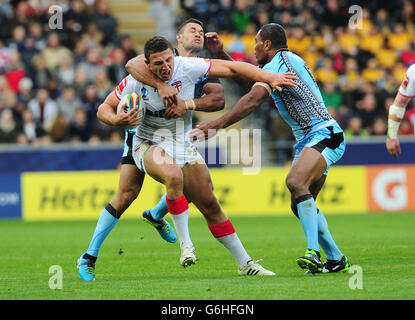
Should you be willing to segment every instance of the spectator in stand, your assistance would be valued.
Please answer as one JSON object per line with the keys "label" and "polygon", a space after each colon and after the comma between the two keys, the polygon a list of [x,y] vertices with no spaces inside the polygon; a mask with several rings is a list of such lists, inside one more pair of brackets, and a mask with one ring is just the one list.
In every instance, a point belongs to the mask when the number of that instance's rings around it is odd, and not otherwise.
{"label": "spectator in stand", "polygon": [[50,131],[58,113],[58,108],[55,102],[51,99],[50,99],[48,90],[44,88],[39,88],[36,94],[36,97],[29,101],[28,107],[32,112],[35,120],[46,132],[50,132]]}
{"label": "spectator in stand", "polygon": [[22,133],[26,136],[29,143],[37,144],[41,143],[42,138],[46,135],[46,133],[40,125],[34,121],[33,112],[29,109],[25,109],[22,114]]}
{"label": "spectator in stand", "polygon": [[69,128],[69,135],[72,142],[87,142],[91,136],[91,131],[90,127],[88,123],[87,114],[84,109],[77,109],[75,112],[74,118],[72,122],[70,123]]}
{"label": "spectator in stand", "polygon": [[87,26],[91,20],[91,15],[87,12],[85,2],[82,0],[73,0],[71,3],[71,8],[64,14],[63,19],[65,27],[65,30],[68,34],[70,38],[70,41],[74,44],[79,40],[81,36],[85,31]]}
{"label": "spectator in stand", "polygon": [[78,69],[82,69],[86,72],[87,78],[89,83],[93,83],[95,80],[98,70],[103,67],[99,65],[100,61],[100,48],[92,48],[87,51],[86,60],[78,64]]}
{"label": "spectator in stand", "polygon": [[41,51],[41,56],[43,57],[47,67],[50,72],[54,72],[64,58],[72,58],[71,52],[68,48],[61,45],[59,37],[57,33],[50,33],[48,37],[47,47]]}
{"label": "spectator in stand", "polygon": [[47,47],[47,39],[44,35],[43,33],[42,26],[38,21],[34,21],[29,24],[28,29],[29,27],[29,36],[34,39],[35,43],[35,48],[39,51],[41,51]]}
{"label": "spectator in stand", "polygon": [[20,131],[20,129],[16,120],[14,119],[12,110],[9,108],[3,108],[0,112],[0,143],[15,143],[17,142],[17,138]]}
{"label": "spectator in stand", "polygon": [[88,80],[88,76],[85,70],[80,68],[79,67],[76,71],[75,76],[75,81],[73,85],[77,97],[78,97],[82,98],[89,83]]}
{"label": "spectator in stand", "polygon": [[106,69],[99,69],[96,74],[94,85],[95,85],[97,98],[102,101],[104,101],[108,94],[112,91],[114,87],[108,77],[108,73],[107,73]]}
{"label": "spectator in stand", "polygon": [[5,75],[9,84],[11,90],[15,92],[19,91],[18,90],[18,86],[21,79],[25,77],[26,74],[23,63],[22,63],[20,54],[18,51],[14,50],[9,54],[8,58],[7,63],[5,67]]}
{"label": "spectator in stand", "polygon": [[250,8],[248,3],[247,0],[235,0],[234,8],[231,13],[230,17],[232,22],[233,31],[238,34],[241,35],[245,33],[249,23],[250,23],[252,16]]}
{"label": "spectator in stand", "polygon": [[362,120],[358,117],[351,117],[349,121],[349,125],[347,129],[345,130],[345,134],[347,138],[354,137],[361,137],[368,136],[368,134],[366,130],[362,127]]}
{"label": "spectator in stand", "polygon": [[52,72],[48,70],[46,62],[43,56],[39,54],[34,57],[32,61],[33,66],[34,70],[33,78],[34,82],[34,87],[37,88],[46,87],[49,78],[52,77]]}
{"label": "spectator in stand", "polygon": [[[124,54],[124,59],[125,63],[124,64],[129,60],[137,56],[137,51],[134,49],[132,40],[130,36],[122,36],[121,39],[121,49],[123,50]],[[118,82],[113,82],[116,83],[120,83]]]}
{"label": "spectator in stand", "polygon": [[68,122],[65,116],[61,113],[59,113],[56,118],[52,126],[51,130],[50,135],[52,142],[57,143],[67,141],[68,137]]}
{"label": "spectator in stand", "polygon": [[96,122],[98,122],[96,114],[98,110],[98,108],[102,101],[97,96],[97,90],[95,86],[93,85],[88,85],[85,91],[83,98],[83,110],[86,112],[87,120],[89,127],[92,128],[94,127]]}
{"label": "spectator in stand", "polygon": [[148,15],[153,18],[156,22],[157,34],[164,37],[170,41],[174,43],[176,40],[176,29],[175,25],[176,21],[176,10],[169,0],[157,0],[152,2],[148,10]]}
{"label": "spectator in stand", "polygon": [[0,99],[2,102],[1,106],[5,105],[9,107],[13,107],[15,105],[16,101],[16,94],[10,87],[9,83],[7,79],[4,75],[0,75]]}
{"label": "spectator in stand", "polygon": [[19,87],[17,95],[16,94],[17,101],[27,104],[32,98],[33,81],[29,78],[22,78],[19,83]]}
{"label": "spectator in stand", "polygon": [[363,128],[367,129],[371,127],[373,123],[375,116],[379,114],[377,111],[378,111],[376,98],[374,94],[369,93],[364,96],[362,100],[358,101],[357,106],[358,111],[357,112],[356,116],[357,116],[362,120],[362,124]]}
{"label": "spectator in stand", "polygon": [[56,76],[61,86],[71,85],[74,83],[75,77],[75,69],[73,61],[74,60],[70,57],[68,56],[63,58],[60,62],[60,63],[56,72]]}
{"label": "spectator in stand", "polygon": [[12,36],[7,45],[11,49],[18,51],[22,50],[24,45],[24,41],[26,37],[26,31],[23,25],[16,25],[12,30]]}
{"label": "spectator in stand", "polygon": [[333,65],[333,61],[332,57],[328,56],[327,56],[322,59],[321,63],[321,67],[317,67],[316,73],[315,75],[317,80],[323,84],[329,82],[335,82],[335,84],[338,80],[338,73],[334,70]]}
{"label": "spectator in stand", "polygon": [[96,24],[94,23],[89,23],[87,27],[85,33],[81,36],[81,40],[85,45],[86,49],[98,48],[102,43],[104,38],[103,34],[99,30]]}
{"label": "spectator in stand", "polygon": [[120,83],[128,74],[125,68],[126,61],[125,51],[121,49],[117,48],[110,53],[111,64],[108,67],[108,71],[109,77],[112,83]]}
{"label": "spectator in stand", "polygon": [[377,116],[374,120],[372,125],[370,129],[370,135],[375,136],[382,136],[386,135],[387,131],[387,126],[385,121],[384,118],[378,117]]}
{"label": "spectator in stand", "polygon": [[64,115],[68,122],[69,122],[73,121],[75,113],[76,110],[82,108],[82,102],[79,97],[76,96],[74,88],[71,86],[67,86],[63,88],[62,94],[57,100],[57,102],[58,112]]}
{"label": "spectator in stand", "polygon": [[343,103],[342,96],[342,94],[338,91],[336,87],[336,83],[331,81],[327,81],[329,82],[324,83],[322,90],[321,89],[321,94],[327,108],[332,115],[334,115]]}
{"label": "spectator in stand", "polygon": [[111,44],[115,44],[117,41],[117,31],[118,23],[117,19],[110,14],[109,9],[109,5],[107,0],[95,0],[95,11],[92,17],[92,23],[93,21],[104,36],[104,41],[106,45]]}

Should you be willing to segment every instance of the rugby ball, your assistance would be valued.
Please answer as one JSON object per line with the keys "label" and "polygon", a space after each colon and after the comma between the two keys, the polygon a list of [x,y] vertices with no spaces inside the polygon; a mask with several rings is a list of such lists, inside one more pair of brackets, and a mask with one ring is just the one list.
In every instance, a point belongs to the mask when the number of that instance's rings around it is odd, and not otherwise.
{"label": "rugby ball", "polygon": [[144,119],[145,109],[145,105],[144,103],[141,95],[137,93],[130,93],[132,94],[125,95],[120,101],[117,107],[117,113],[122,112],[127,113],[134,108],[138,108],[139,111],[136,117],[140,119],[140,123],[136,126],[128,125],[126,125],[122,127],[128,130],[134,129],[139,125],[141,124],[143,117]]}

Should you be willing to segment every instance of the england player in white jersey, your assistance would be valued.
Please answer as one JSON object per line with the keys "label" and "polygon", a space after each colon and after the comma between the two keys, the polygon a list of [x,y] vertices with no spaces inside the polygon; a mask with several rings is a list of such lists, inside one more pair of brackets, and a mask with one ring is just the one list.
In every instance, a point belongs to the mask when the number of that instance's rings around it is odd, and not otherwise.
{"label": "england player in white jersey", "polygon": [[404,118],[406,108],[411,99],[415,96],[415,64],[412,64],[408,69],[404,78],[397,93],[393,103],[389,108],[388,121],[388,130],[386,144],[387,151],[396,158],[401,154],[401,149],[398,137],[398,133],[401,120]]}
{"label": "england player in white jersey", "polygon": [[[157,92],[141,83],[127,80],[123,89],[110,94],[103,103],[115,109],[123,95],[133,90],[151,89],[146,92],[148,100],[145,100],[147,110],[143,122],[138,129],[133,146],[133,157],[138,167],[156,180],[165,185],[167,206],[174,222],[182,251],[181,263],[186,253],[194,250],[188,231],[188,199],[193,202],[204,215],[214,237],[226,247],[237,261],[240,275],[274,275],[274,273],[265,269],[250,258],[239,239],[230,221],[222,211],[212,191],[212,184],[207,166],[195,149],[188,148],[190,142],[185,134],[185,127],[189,125],[188,111],[180,115],[172,114],[160,117],[165,108],[162,99],[156,96]],[[148,82],[155,81],[155,86],[168,84],[174,86],[178,93],[177,104],[185,104],[188,109],[195,109],[192,102],[195,82],[205,75],[211,77],[229,77],[238,76],[269,83],[271,87],[280,89],[282,85],[297,85],[292,79],[297,79],[293,74],[273,74],[259,69],[246,63],[217,60],[206,60],[199,58],[174,58],[173,49],[170,43],[163,37],[154,37],[147,41],[144,49],[149,72]],[[82,280],[94,280],[95,257],[85,253],[78,260],[79,274]],[[97,233],[97,242],[102,242],[111,230],[116,222],[110,219],[100,217],[91,245]],[[191,88],[183,88],[185,84]],[[139,188],[141,189],[142,179]]]}

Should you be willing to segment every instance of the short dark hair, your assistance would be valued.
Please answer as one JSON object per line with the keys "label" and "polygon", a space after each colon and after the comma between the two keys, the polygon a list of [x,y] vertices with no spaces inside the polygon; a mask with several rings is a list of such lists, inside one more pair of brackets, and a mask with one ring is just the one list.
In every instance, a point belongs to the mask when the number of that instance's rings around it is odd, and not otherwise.
{"label": "short dark hair", "polygon": [[285,30],[280,24],[274,23],[270,23],[261,27],[259,34],[262,40],[270,40],[272,44],[273,47],[277,49],[284,48],[288,48],[287,45],[287,40]]}
{"label": "short dark hair", "polygon": [[185,21],[179,26],[177,30],[177,34],[182,32],[184,27],[188,24],[190,23],[194,23],[200,25],[204,30],[204,25],[202,21],[199,20],[194,18],[190,18]]}
{"label": "short dark hair", "polygon": [[149,61],[150,59],[150,55],[153,53],[161,52],[170,49],[173,51],[173,47],[171,43],[165,38],[161,36],[155,36],[146,41],[146,42],[144,46],[144,54],[145,58]]}

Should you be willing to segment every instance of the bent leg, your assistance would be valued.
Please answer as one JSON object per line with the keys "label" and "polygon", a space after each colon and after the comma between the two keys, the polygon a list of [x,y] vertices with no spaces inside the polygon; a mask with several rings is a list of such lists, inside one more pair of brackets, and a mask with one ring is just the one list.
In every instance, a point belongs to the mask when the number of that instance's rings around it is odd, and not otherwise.
{"label": "bent leg", "polygon": [[118,222],[121,215],[137,197],[140,191],[144,179],[144,175],[136,166],[126,164],[121,166],[118,191],[115,197],[103,210],[99,218],[91,241],[86,254],[97,259],[100,248],[103,242],[108,235]]}
{"label": "bent leg", "polygon": [[251,259],[241,242],[232,224],[228,218],[223,212],[213,192],[213,186],[207,166],[203,163],[191,163],[193,164],[188,164],[183,167],[184,179],[184,188],[186,195],[196,206],[203,214],[207,222],[209,229],[214,237],[225,246],[235,259],[240,268],[245,267]]}
{"label": "bent leg", "polygon": [[165,185],[166,189],[166,205],[173,221],[181,246],[193,246],[188,229],[188,221],[189,213],[187,200],[183,193],[183,175],[182,171],[169,155],[159,146],[153,146],[149,148],[144,157],[144,163],[147,173],[157,181]]}

